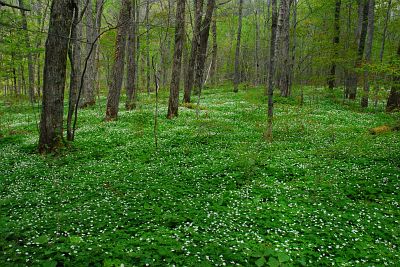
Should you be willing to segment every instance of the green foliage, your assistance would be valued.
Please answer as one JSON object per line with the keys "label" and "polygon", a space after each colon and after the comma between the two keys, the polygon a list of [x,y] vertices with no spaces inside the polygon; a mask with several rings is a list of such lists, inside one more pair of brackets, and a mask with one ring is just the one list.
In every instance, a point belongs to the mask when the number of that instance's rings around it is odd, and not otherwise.
{"label": "green foliage", "polygon": [[355,111],[324,97],[317,99],[309,96],[318,91],[322,96],[325,91],[305,87],[305,103],[301,108],[295,100],[277,98],[275,105],[274,143],[265,143],[261,137],[265,129],[266,109],[262,88],[243,90],[236,94],[228,87],[205,89],[201,105],[205,107],[197,120],[195,110],[181,107],[178,119],[170,120],[165,119],[167,95],[161,94],[159,125],[159,148],[155,149],[153,138],[154,96],[140,95],[140,110],[126,112],[121,101],[119,121],[106,123],[102,121],[105,98],[101,98],[98,105],[80,111],[76,141],[58,155],[44,156],[34,153],[38,137],[32,108],[23,102],[0,106],[0,266],[154,266],[264,266],[395,265],[400,261],[399,246],[399,178],[400,154],[399,132],[372,136],[367,130],[374,126],[394,125],[399,115]]}

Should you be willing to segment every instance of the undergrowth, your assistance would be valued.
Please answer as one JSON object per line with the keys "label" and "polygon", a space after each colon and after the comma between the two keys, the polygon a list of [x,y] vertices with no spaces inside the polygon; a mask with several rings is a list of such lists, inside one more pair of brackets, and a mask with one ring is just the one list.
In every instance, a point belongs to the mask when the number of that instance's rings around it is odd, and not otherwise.
{"label": "undergrowth", "polygon": [[56,155],[42,156],[36,153],[38,134],[33,109],[25,103],[9,105],[3,101],[0,110],[0,266],[156,266],[319,266],[323,265],[358,266],[396,265],[400,261],[399,236],[400,139],[397,131],[372,136],[368,130],[372,127],[395,124],[399,117],[369,110],[361,111],[331,99],[306,96],[302,107],[298,98],[276,98],[273,143],[268,143],[261,139],[266,126],[266,106],[262,88],[246,88],[237,94],[232,93],[230,87],[205,89],[201,104],[200,117],[196,118],[196,105],[180,107],[178,119],[166,120],[166,94],[162,95],[159,119],[158,149],[154,147],[153,126],[154,96],[140,95],[138,111],[124,111],[122,100],[118,122],[103,122],[105,98],[101,98],[100,104],[80,111],[75,143],[68,145]]}

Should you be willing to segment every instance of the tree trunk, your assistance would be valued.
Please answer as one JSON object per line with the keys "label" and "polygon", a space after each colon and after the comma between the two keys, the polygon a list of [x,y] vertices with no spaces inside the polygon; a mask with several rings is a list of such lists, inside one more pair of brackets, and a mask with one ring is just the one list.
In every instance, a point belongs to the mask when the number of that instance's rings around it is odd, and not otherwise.
{"label": "tree trunk", "polygon": [[255,34],[255,76],[254,81],[255,85],[258,85],[260,81],[260,35],[259,16],[259,10],[258,5],[256,0],[255,2],[255,27],[256,25]]}
{"label": "tree trunk", "polygon": [[277,0],[272,0],[272,16],[271,29],[270,50],[270,54],[268,70],[268,88],[267,92],[268,96],[268,111],[267,128],[264,134],[264,138],[272,142],[272,137],[273,115],[273,98],[274,84],[275,62],[275,58],[277,31],[278,14],[277,11]]}
{"label": "tree trunk", "polygon": [[128,53],[127,58],[128,64],[127,68],[126,83],[126,109],[129,110],[136,108],[137,89],[136,86],[136,73],[137,69],[136,62],[136,50],[137,46],[136,41],[136,5],[137,4],[133,3],[131,11],[130,19],[128,36],[127,53]]}
{"label": "tree trunk", "polygon": [[123,79],[124,70],[125,64],[124,64],[126,44],[127,38],[127,32],[129,28],[130,15],[131,5],[131,0],[123,0],[119,16],[119,20],[118,25],[120,25],[118,29],[116,41],[114,63],[112,71],[112,75],[107,100],[106,111],[106,115],[105,120],[107,121],[116,120],[118,115],[120,95]]}
{"label": "tree trunk", "polygon": [[[356,61],[355,66],[355,68],[359,68],[361,65],[364,52],[366,36],[367,35],[368,17],[368,5],[367,0],[360,0],[359,5],[359,20],[357,32],[357,42],[358,44]],[[356,72],[354,71],[352,75],[352,79],[350,84],[349,93],[349,99],[354,100],[356,99],[358,81],[358,77]]]}
{"label": "tree trunk", "polygon": [[[367,36],[368,36],[366,44],[365,59],[367,64],[371,64],[371,58],[373,42],[374,29],[375,11],[375,0],[369,0],[368,3],[368,17]],[[369,92],[370,88],[369,79],[369,72],[365,70],[364,75],[364,93],[361,100],[361,107],[365,108],[368,107]]]}
{"label": "tree trunk", "polygon": [[216,82],[217,63],[217,53],[218,49],[217,38],[217,22],[215,16],[214,16],[212,21],[212,25],[211,27],[213,40],[212,55],[210,71],[210,76],[212,84],[215,85],[217,81]]}
{"label": "tree trunk", "polygon": [[392,2],[392,0],[389,0],[388,3],[384,25],[384,27],[382,37],[382,42],[380,50],[380,62],[384,61],[383,60],[384,51],[386,39],[388,24],[388,20],[389,22],[391,8]]}
{"label": "tree trunk", "polygon": [[[22,28],[25,32],[25,44],[28,50],[27,58],[28,60],[28,76],[29,94],[29,98],[31,102],[35,102],[35,91],[34,87],[35,85],[35,81],[34,77],[35,73],[32,55],[30,48],[31,50],[30,41],[28,30],[26,14],[24,10],[20,9],[22,17]],[[19,7],[23,9],[25,5],[23,0],[19,0]]]}
{"label": "tree trunk", "polygon": [[195,92],[200,95],[202,89],[204,77],[205,62],[207,53],[207,48],[210,28],[212,16],[214,11],[216,0],[208,0],[207,4],[207,8],[205,16],[201,25],[200,38],[200,43],[199,48],[197,52],[196,64],[197,66],[196,71],[195,88]]}
{"label": "tree trunk", "polygon": [[[393,82],[391,90],[387,101],[386,112],[400,111],[400,75],[398,72],[393,79]],[[397,60],[400,60],[400,41],[398,46],[397,53]]]}
{"label": "tree trunk", "polygon": [[179,97],[179,92],[181,72],[181,66],[183,47],[185,35],[185,0],[178,0],[177,3],[176,15],[175,30],[175,45],[172,72],[170,90],[169,102],[167,118],[171,119],[178,115]]}
{"label": "tree trunk", "polygon": [[187,67],[187,74],[185,82],[184,91],[184,96],[183,103],[190,103],[191,99],[191,94],[193,86],[194,80],[194,76],[197,66],[196,60],[200,42],[200,36],[202,17],[203,4],[203,0],[194,0],[195,8],[195,18],[193,30],[193,35],[192,39],[190,56],[189,63]]}
{"label": "tree trunk", "polygon": [[[77,8],[74,13],[74,17],[73,24],[71,31],[71,39],[68,53],[70,61],[71,68],[70,75],[70,80],[69,101],[67,119],[67,141],[74,141],[72,122],[73,117],[76,105],[77,98],[77,94],[80,85],[82,72],[81,69],[81,43],[80,41],[82,37],[82,23],[80,22],[79,9]],[[80,3],[76,0],[77,2],[77,6],[80,7]]]}
{"label": "tree trunk", "polygon": [[239,0],[239,4],[238,21],[238,27],[237,38],[235,54],[235,60],[234,67],[235,65],[234,78],[234,92],[238,92],[238,87],[240,80],[239,60],[240,56],[241,35],[242,25],[243,2],[243,0]]}
{"label": "tree trunk", "polygon": [[290,16],[290,0],[282,0],[281,2],[279,20],[278,22],[277,43],[276,49],[280,48],[276,54],[279,61],[280,66],[280,70],[278,78],[279,88],[280,86],[281,96],[286,97],[290,95],[289,81],[290,77],[289,58],[289,44],[290,46],[289,38]]}
{"label": "tree trunk", "polygon": [[292,45],[292,49],[291,53],[292,53],[290,64],[289,67],[289,94],[291,94],[291,89],[294,82],[295,76],[295,66],[296,58],[297,38],[297,16],[298,0],[293,0],[293,26]]}
{"label": "tree trunk", "polygon": [[[88,60],[87,69],[85,75],[83,86],[83,97],[80,106],[82,108],[94,105],[96,101],[95,96],[97,85],[96,81],[98,73],[98,66],[97,62],[99,50],[98,47],[98,42],[95,42],[96,38],[100,33],[101,20],[104,3],[104,0],[96,0],[96,4],[93,8],[92,0],[88,0],[85,14],[86,22],[86,55],[89,56]],[[93,49],[92,50],[92,45],[94,42]]]}
{"label": "tree trunk", "polygon": [[63,126],[64,92],[66,73],[66,63],[69,39],[64,36],[69,36],[72,22],[73,11],[75,4],[72,0],[53,0],[51,8],[51,14],[45,53],[44,79],[43,84],[43,99],[40,126],[39,152],[50,152],[55,150],[62,144],[63,134]]}
{"label": "tree trunk", "polygon": [[328,77],[328,85],[329,89],[334,90],[332,89],[336,87],[336,61],[338,57],[338,48],[340,40],[340,18],[341,4],[341,0],[337,0],[335,1],[334,26],[334,35],[333,42],[334,56],[332,61],[330,70],[330,74]]}
{"label": "tree trunk", "polygon": [[146,86],[148,95],[149,95],[151,91],[150,86],[151,79],[150,72],[151,67],[150,64],[150,23],[149,19],[150,5],[150,0],[146,0],[146,13],[145,17],[146,21]]}

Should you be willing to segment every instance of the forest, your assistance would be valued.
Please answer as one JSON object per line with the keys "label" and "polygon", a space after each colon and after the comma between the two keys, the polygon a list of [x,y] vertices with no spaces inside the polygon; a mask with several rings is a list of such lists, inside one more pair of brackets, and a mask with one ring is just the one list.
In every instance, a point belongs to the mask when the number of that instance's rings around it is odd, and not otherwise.
{"label": "forest", "polygon": [[28,0],[0,0],[0,266],[105,266],[109,267],[146,266],[398,266],[400,257],[400,1],[394,0]]}

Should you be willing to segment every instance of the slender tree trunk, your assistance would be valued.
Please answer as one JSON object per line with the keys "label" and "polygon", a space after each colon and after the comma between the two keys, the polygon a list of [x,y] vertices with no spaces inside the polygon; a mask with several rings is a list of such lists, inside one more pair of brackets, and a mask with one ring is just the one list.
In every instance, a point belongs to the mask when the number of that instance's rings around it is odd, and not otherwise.
{"label": "slender tree trunk", "polygon": [[[67,141],[74,141],[72,122],[73,117],[76,105],[77,98],[77,94],[79,87],[81,79],[81,48],[82,28],[82,23],[78,20],[80,19],[79,12],[78,8],[74,11],[74,16],[73,25],[71,31],[71,37],[69,49],[69,57],[71,65],[70,78],[69,103],[68,107],[67,122]],[[77,6],[80,7],[80,3],[76,0],[77,2]]]}
{"label": "slender tree trunk", "polygon": [[[22,28],[25,32],[25,44],[28,50],[29,50],[27,55],[28,63],[28,76],[29,94],[29,98],[31,102],[35,102],[35,91],[34,87],[35,85],[35,81],[34,77],[35,73],[32,54],[30,50],[31,48],[29,35],[28,31],[27,20],[25,11],[21,9],[22,21]],[[19,0],[19,7],[24,8],[25,5],[23,0]]]}
{"label": "slender tree trunk", "polygon": [[333,42],[334,56],[332,61],[330,70],[330,74],[328,77],[328,85],[329,89],[334,90],[332,89],[336,87],[336,61],[338,57],[338,48],[340,40],[340,18],[341,4],[341,0],[336,0],[335,3],[334,24],[334,35]]}
{"label": "slender tree trunk", "polygon": [[126,80],[126,109],[129,110],[136,108],[136,99],[137,95],[136,80],[136,73],[137,69],[136,64],[136,50],[137,46],[136,41],[136,1],[134,1],[131,11],[129,27],[128,38],[127,50],[128,56],[127,54],[128,62]]}
{"label": "slender tree trunk", "polygon": [[130,14],[131,4],[131,0],[123,0],[119,16],[119,26],[117,34],[115,50],[115,56],[110,85],[109,91],[107,99],[106,115],[105,120],[107,121],[116,120],[118,115],[120,95],[123,79],[124,70],[125,64],[124,64],[126,44],[127,38],[127,32],[129,28]]}
{"label": "slender tree trunk", "polygon": [[207,50],[209,34],[212,17],[215,7],[216,0],[208,0],[206,13],[202,23],[200,34],[200,41],[198,51],[197,50],[196,67],[195,92],[200,96],[203,84],[204,77],[205,63],[207,54]]}
{"label": "slender tree trunk", "polygon": [[[366,36],[367,35],[368,17],[368,0],[360,0],[359,5],[359,20],[357,32],[357,37],[358,35],[357,41],[358,45],[356,61],[355,66],[355,68],[359,68],[361,65],[364,52]],[[356,72],[353,72],[352,79],[349,90],[349,99],[354,100],[356,99],[357,90],[358,82],[358,76]]]}
{"label": "slender tree trunk", "polygon": [[148,95],[150,95],[151,90],[150,87],[151,78],[150,69],[151,69],[150,62],[150,23],[149,19],[150,7],[150,0],[146,0],[146,13],[145,17],[146,21],[146,86]]}
{"label": "slender tree trunk", "polygon": [[289,74],[289,95],[291,94],[292,86],[294,82],[295,76],[295,66],[296,58],[297,38],[297,16],[298,0],[293,0],[293,23],[292,48],[292,52],[291,50],[292,56],[291,61],[289,67],[290,65]]}
{"label": "slender tree trunk", "polygon": [[139,89],[139,85],[140,75],[139,71],[140,69],[139,65],[140,59],[140,2],[141,4],[140,0],[136,0],[136,5],[135,9],[136,11],[136,35],[136,46],[137,44],[136,51],[136,87],[138,91]]}
{"label": "slender tree trunk", "polygon": [[260,81],[260,34],[259,15],[259,10],[257,1],[255,1],[255,27],[256,25],[255,34],[255,77],[254,81],[255,85],[258,85]]}
{"label": "slender tree trunk", "polygon": [[[375,0],[369,0],[368,3],[368,15],[367,38],[365,56],[366,63],[369,64],[371,63],[371,58],[373,42],[374,29],[375,11]],[[370,89],[369,78],[369,72],[365,70],[364,75],[364,93],[361,100],[361,107],[365,107],[364,108],[368,107],[369,93]]]}
{"label": "slender tree trunk", "polygon": [[[400,76],[398,73],[394,75],[392,87],[387,101],[386,112],[400,111]],[[397,52],[397,60],[400,60],[400,43],[399,41]]]}
{"label": "slender tree trunk", "polygon": [[270,54],[268,72],[268,88],[267,92],[268,96],[268,111],[267,128],[264,134],[264,138],[272,142],[273,113],[273,99],[274,85],[275,61],[275,57],[277,33],[277,24],[278,20],[277,5],[277,0],[272,0],[272,16],[271,29],[270,50]]}
{"label": "slender tree trunk", "polygon": [[193,35],[192,39],[190,57],[188,67],[187,76],[185,81],[184,92],[184,96],[183,103],[190,103],[191,99],[191,94],[193,86],[195,72],[198,64],[196,61],[198,51],[200,43],[200,33],[201,29],[203,4],[203,0],[194,0],[195,8],[195,18],[193,30]]}
{"label": "slender tree trunk", "polygon": [[241,36],[242,24],[243,4],[243,0],[239,0],[239,4],[238,21],[238,28],[236,45],[235,56],[235,60],[234,67],[235,65],[234,80],[234,92],[238,92],[238,86],[240,82],[240,75],[239,64],[240,56]]}
{"label": "slender tree trunk", "polygon": [[175,44],[174,55],[171,80],[169,102],[167,118],[171,119],[178,115],[179,97],[179,92],[181,72],[181,66],[183,47],[185,35],[185,4],[186,0],[178,0],[177,3],[176,15],[175,30]]}
{"label": "slender tree trunk", "polygon": [[392,4],[392,0],[389,0],[385,18],[384,27],[382,37],[382,41],[380,51],[380,62],[384,61],[383,60],[383,58],[385,46],[387,32],[388,24],[389,21],[391,8]]}
{"label": "slender tree trunk", "polygon": [[210,71],[210,76],[212,84],[216,85],[217,62],[217,54],[218,50],[217,37],[217,22],[215,16],[213,16],[211,29],[212,31],[213,42],[212,51],[212,55]]}
{"label": "slender tree trunk", "polygon": [[39,152],[48,152],[53,151],[59,147],[62,143],[63,137],[63,126],[64,92],[66,73],[66,64],[68,47],[70,31],[72,23],[73,13],[73,8],[77,6],[73,0],[53,0],[51,8],[51,14],[49,28],[49,32],[46,43],[44,74],[43,89],[43,99],[40,125]]}

